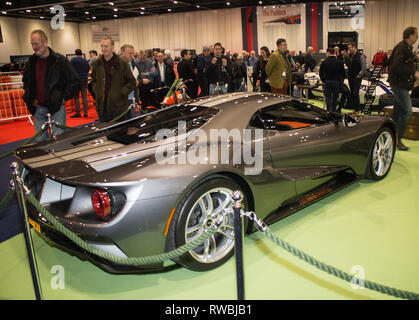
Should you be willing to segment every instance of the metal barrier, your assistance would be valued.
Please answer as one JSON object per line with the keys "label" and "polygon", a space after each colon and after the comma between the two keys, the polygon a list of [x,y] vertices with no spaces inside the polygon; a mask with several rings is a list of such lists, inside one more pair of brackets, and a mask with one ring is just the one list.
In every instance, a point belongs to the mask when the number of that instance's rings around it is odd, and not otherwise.
{"label": "metal barrier", "polygon": [[[24,90],[23,89],[23,83],[19,74],[15,76],[0,76],[0,124],[2,123],[9,122],[20,119],[27,119],[33,126],[33,122],[31,116],[23,99]],[[5,80],[10,80],[6,83]],[[11,81],[13,80],[19,80],[17,81]]]}

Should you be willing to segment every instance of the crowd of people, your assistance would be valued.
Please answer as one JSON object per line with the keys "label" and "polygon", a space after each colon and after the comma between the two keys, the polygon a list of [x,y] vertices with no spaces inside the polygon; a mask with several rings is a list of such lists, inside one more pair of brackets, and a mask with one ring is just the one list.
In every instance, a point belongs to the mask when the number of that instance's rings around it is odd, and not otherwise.
{"label": "crowd of people", "polygon": [[[88,117],[87,90],[91,92],[95,99],[99,121],[106,122],[123,113],[130,105],[140,101],[142,106],[152,106],[159,108],[165,96],[177,77],[187,82],[186,93],[192,99],[203,96],[232,92],[247,91],[247,82],[250,78],[254,91],[269,92],[285,95],[293,95],[293,73],[318,71],[313,48],[309,47],[306,52],[288,50],[286,39],[281,38],[276,41],[276,50],[270,50],[265,46],[261,47],[258,57],[254,51],[232,54],[219,43],[204,46],[201,53],[197,54],[187,49],[182,50],[180,56],[173,59],[169,50],[135,50],[133,45],[125,44],[117,52],[113,38],[106,37],[101,40],[101,51],[100,56],[94,49],[89,52],[89,60],[85,59],[80,48],[75,51],[76,57],[70,61],[48,47],[48,38],[43,30],[36,30],[31,33],[31,43],[34,53],[28,63],[23,77],[24,87],[24,99],[35,120],[35,128],[37,132],[46,120],[46,113],[51,113],[54,120],[64,124],[66,116],[64,102],[73,97],[77,97],[74,117],[81,117],[81,109],[78,97],[81,91],[84,115]],[[374,66],[380,65],[390,73],[389,80],[395,96],[395,110],[393,116],[397,124],[400,139],[409,119],[412,108],[407,99],[415,78],[419,79],[419,72],[414,72],[414,62],[419,63],[419,56],[415,57],[411,47],[417,40],[417,28],[411,27],[404,31],[402,41],[392,50],[385,52],[381,48],[371,61]],[[324,86],[324,91],[328,110],[332,112],[336,111],[338,97],[344,78],[348,78],[355,115],[359,114],[360,102],[359,93],[362,81],[367,71],[366,57],[355,43],[348,43],[348,50],[342,50],[338,47],[327,49],[327,57],[320,65],[319,73]],[[133,116],[131,110],[121,120],[127,119]],[[408,149],[399,141],[398,148],[404,150]],[[55,70],[47,72],[47,65]]]}

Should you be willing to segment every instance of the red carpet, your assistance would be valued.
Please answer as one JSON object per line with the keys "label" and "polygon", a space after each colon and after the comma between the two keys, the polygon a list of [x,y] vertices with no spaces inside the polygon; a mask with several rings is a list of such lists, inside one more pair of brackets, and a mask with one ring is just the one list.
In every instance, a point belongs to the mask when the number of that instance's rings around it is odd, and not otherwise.
{"label": "red carpet", "polygon": [[[4,144],[25,139],[32,137],[35,133],[34,126],[30,124],[29,120],[21,120],[8,123],[0,123],[0,144]],[[90,107],[89,110],[89,116],[86,118],[83,117],[79,118],[70,118],[70,116],[74,114],[74,112],[68,113],[67,111],[67,121],[66,125],[72,127],[82,125],[88,123],[94,122],[98,117],[94,107]]]}

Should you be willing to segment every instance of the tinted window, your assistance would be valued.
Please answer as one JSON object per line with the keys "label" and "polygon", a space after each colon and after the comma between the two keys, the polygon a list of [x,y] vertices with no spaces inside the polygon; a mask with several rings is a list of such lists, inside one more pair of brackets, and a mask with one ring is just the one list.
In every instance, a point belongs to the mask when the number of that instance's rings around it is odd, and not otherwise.
{"label": "tinted window", "polygon": [[254,116],[250,125],[254,127],[271,130],[286,131],[324,124],[329,122],[325,111],[298,101],[289,101],[260,110]]}
{"label": "tinted window", "polygon": [[170,129],[176,137],[177,133],[178,125],[179,121],[186,121],[186,130],[188,131],[199,128],[211,119],[220,110],[213,108],[194,106],[186,106],[182,105],[180,106],[172,107],[164,110],[152,115],[142,117],[135,122],[132,122],[108,135],[107,139],[125,144],[138,143],[136,142],[144,143],[155,142],[155,134],[161,129]]}

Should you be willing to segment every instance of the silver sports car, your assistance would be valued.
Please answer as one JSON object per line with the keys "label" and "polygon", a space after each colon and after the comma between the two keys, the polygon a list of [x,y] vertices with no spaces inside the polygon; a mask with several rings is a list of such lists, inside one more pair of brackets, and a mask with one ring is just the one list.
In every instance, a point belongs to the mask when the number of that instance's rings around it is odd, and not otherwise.
{"label": "silver sports car", "polygon": [[[362,178],[380,180],[388,174],[394,158],[396,135],[394,122],[386,116],[361,116],[357,118],[337,113],[331,113],[296,99],[267,93],[235,93],[198,99],[122,122],[86,126],[63,134],[54,139],[20,148],[14,155],[24,163],[24,180],[45,208],[67,227],[94,246],[124,257],[148,256],[166,252],[199,237],[212,220],[232,206],[231,193],[235,190],[243,191],[246,210],[254,210],[266,223],[273,223],[329,195]],[[174,262],[193,270],[209,270],[222,264],[231,257],[234,251],[233,217],[228,213],[220,230],[200,247],[183,255]],[[83,259],[88,259],[108,272],[117,273],[140,272],[163,269],[163,264],[146,265],[142,269],[113,264],[83,251],[58,232],[32,207],[30,218],[40,226],[40,231],[47,241]],[[245,229],[250,233],[254,227],[247,220]]]}

